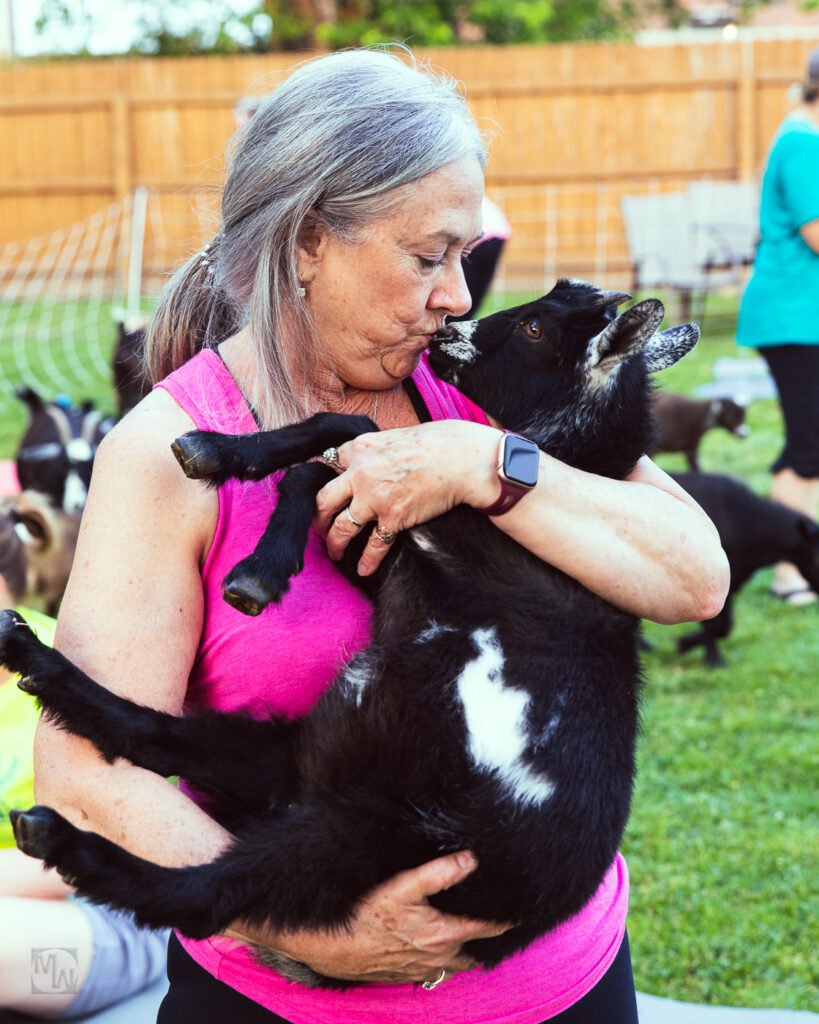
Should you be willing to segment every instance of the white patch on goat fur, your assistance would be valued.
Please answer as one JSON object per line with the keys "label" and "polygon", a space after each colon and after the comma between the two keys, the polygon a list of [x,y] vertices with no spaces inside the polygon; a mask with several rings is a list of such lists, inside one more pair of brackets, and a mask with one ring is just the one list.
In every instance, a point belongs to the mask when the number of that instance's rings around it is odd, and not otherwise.
{"label": "white patch on goat fur", "polygon": [[476,630],[471,637],[480,650],[477,658],[467,664],[458,679],[458,693],[463,706],[469,738],[469,752],[477,765],[497,774],[503,784],[511,790],[515,799],[522,803],[542,803],[554,793],[554,784],[544,775],[534,772],[523,763],[522,758],[527,746],[527,713],[530,697],[524,691],[504,686],[502,673],[504,666],[503,652],[492,630]]}
{"label": "white patch on goat fur", "polygon": [[70,514],[77,514],[81,512],[84,506],[87,496],[87,487],[76,471],[72,470],[67,474],[62,505],[64,511]]}
{"label": "white patch on goat fur", "polygon": [[470,340],[477,326],[477,321],[467,321],[448,325],[461,336],[456,340],[442,343],[437,347],[446,355],[462,363],[471,363],[478,356],[478,351]]}
{"label": "white patch on goat fur", "polygon": [[419,528],[413,528],[410,532],[411,538],[418,548],[430,554],[440,555],[440,551],[432,541],[429,536],[429,532]]}
{"label": "white patch on goat fur", "polygon": [[345,667],[343,677],[345,683],[353,693],[356,705],[360,705],[364,691],[373,679],[373,667],[371,663],[366,657],[362,656],[354,659]]}
{"label": "white patch on goat fur", "polygon": [[450,633],[455,631],[455,627],[447,625],[441,625],[435,619],[431,620],[428,627],[421,632],[415,639],[414,643],[419,644],[426,643],[445,633]]}

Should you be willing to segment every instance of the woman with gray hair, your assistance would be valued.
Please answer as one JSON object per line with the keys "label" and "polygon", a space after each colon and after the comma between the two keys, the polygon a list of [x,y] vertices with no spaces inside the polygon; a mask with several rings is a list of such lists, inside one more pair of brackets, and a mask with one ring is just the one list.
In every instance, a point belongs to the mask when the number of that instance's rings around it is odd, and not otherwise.
{"label": "woman with gray hair", "polygon": [[[434,331],[470,306],[460,261],[479,236],[485,155],[480,134],[454,83],[387,52],[354,51],[318,58],[299,66],[244,127],[225,184],[220,232],[169,284],[152,321],[147,353],[157,388],[107,436],[100,449],[56,641],[62,652],[120,694],[175,714],[194,707],[305,715],[345,661],[367,644],[370,607],[332,564],[367,521],[379,523],[358,562],[362,575],[375,571],[395,534],[463,502],[486,508],[498,498],[498,427],[460,393],[435,378],[423,354]],[[169,948],[170,987],[159,1021],[410,1022],[598,1020],[624,1024],[637,1020],[625,926],[628,874],[618,856],[596,895],[578,916],[493,971],[475,971],[460,947],[470,939],[502,933],[507,925],[451,918],[431,908],[427,898],[465,878],[476,866],[471,852],[461,851],[403,873],[368,894],[347,932],[253,933],[239,920],[227,934],[202,941],[174,938]],[[668,623],[713,616],[724,598],[728,578],[716,533],[697,506],[646,458],[625,482],[593,477],[541,454],[538,485],[494,522],[523,545],[629,612]],[[169,450],[172,439],[194,427],[244,433],[295,421],[318,409],[367,413],[382,429],[340,446],[333,462],[340,473],[322,491],[303,569],[282,601],[254,619],[241,616],[221,600],[220,580],[261,534],[276,496],[274,482],[228,483],[214,491],[184,477]],[[129,763],[104,764],[86,742],[44,723],[38,734],[38,799],[155,863],[184,866],[214,860],[232,838],[183,781],[178,788]],[[261,943],[322,973],[360,983],[343,992],[301,987],[257,965],[247,941]]]}

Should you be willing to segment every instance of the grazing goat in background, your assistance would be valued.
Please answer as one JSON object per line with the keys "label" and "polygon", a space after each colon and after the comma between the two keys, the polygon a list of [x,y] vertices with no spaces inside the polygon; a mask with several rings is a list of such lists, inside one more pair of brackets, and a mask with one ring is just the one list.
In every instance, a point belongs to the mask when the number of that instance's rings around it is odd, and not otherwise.
{"label": "grazing goat in background", "polygon": [[79,517],[53,507],[48,497],[36,491],[24,491],[20,494],[0,500],[0,571],[5,579],[13,603],[42,610],[55,617],[65,589],[73,560],[79,527]]}
{"label": "grazing goat in background", "polygon": [[30,420],[22,437],[16,456],[17,475],[21,488],[38,491],[49,496],[55,505],[70,514],[80,514],[84,506],[90,481],[93,461],[100,442],[115,422],[93,408],[90,402],[77,407],[67,402],[46,402],[30,388],[21,388],[16,395],[29,408]]}
{"label": "grazing goat in background", "polygon": [[759,496],[740,481],[725,475],[702,473],[670,474],[700,505],[716,526],[729,562],[731,576],[729,594],[723,609],[715,618],[700,623],[697,630],[680,638],[677,649],[682,653],[703,645],[705,663],[713,667],[725,664],[716,642],[728,636],[733,626],[732,598],[757,570],[784,560],[795,564],[812,588],[819,593],[819,525],[808,517],[779,503]]}
{"label": "grazing goat in background", "polygon": [[745,438],[750,431],[745,422],[745,408],[730,398],[707,400],[694,400],[678,394],[659,392],[654,397],[652,411],[659,428],[657,439],[650,450],[650,454],[657,452],[680,452],[685,453],[690,470],[699,470],[698,451],[703,435],[712,428],[722,427],[738,438]]}
{"label": "grazing goat in background", "polygon": [[151,391],[151,383],[144,357],[144,346],[147,322],[143,316],[129,316],[121,312],[117,318],[118,336],[112,366],[114,388],[117,401],[118,416],[121,418]]}
{"label": "grazing goat in background", "polygon": [[[109,762],[121,756],[163,775],[178,774],[209,795],[209,811],[236,835],[231,847],[214,863],[173,871],[139,859],[103,838],[81,831],[46,806],[12,814],[20,849],[57,867],[91,898],[133,911],[143,924],[173,924],[192,937],[212,936],[237,918],[279,929],[345,927],[363,896],[390,876],[447,852],[472,849],[479,866],[464,882],[430,899],[443,912],[516,924],[501,936],[466,943],[465,951],[486,967],[496,964],[577,912],[596,891],[615,856],[630,810],[641,678],[637,650],[639,622],[528,552],[471,507],[459,507],[401,534],[375,578],[373,643],[350,661],[310,714],[300,721],[208,712],[177,718],[123,700],[93,682],[59,654],[42,646],[12,612],[0,617],[0,661],[24,676],[23,686],[61,726],[92,740]],[[605,293],[581,282],[560,281],[546,297],[511,310],[442,329],[432,341],[432,367],[508,428],[523,433],[552,455],[582,469],[622,479],[642,456],[651,433],[649,374],[674,363],[695,344],[699,331],[691,324],[658,334],[663,305],[652,298],[616,315],[623,293]],[[376,427],[367,417],[320,414],[302,424],[239,438],[196,431],[175,441],[176,454],[190,476],[259,478],[298,461],[279,483],[279,501],[256,553],[236,567],[231,586],[250,611],[284,593],[301,566],[317,492],[335,473],[323,463],[302,461]],[[305,984],[348,987],[283,958],[264,961]],[[348,551],[347,570],[356,581],[355,553]]]}

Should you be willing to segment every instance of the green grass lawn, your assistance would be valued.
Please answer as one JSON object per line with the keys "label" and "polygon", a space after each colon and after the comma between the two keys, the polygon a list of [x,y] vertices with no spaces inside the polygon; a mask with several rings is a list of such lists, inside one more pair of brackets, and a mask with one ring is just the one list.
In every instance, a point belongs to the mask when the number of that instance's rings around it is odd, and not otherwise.
{"label": "green grass lawn", "polygon": [[[741,593],[735,603],[736,629],[721,647],[727,667],[706,670],[697,651],[680,658],[675,651],[675,638],[689,628],[646,624],[646,635],[655,648],[645,656],[646,683],[638,778],[632,814],[623,845],[632,881],[629,927],[636,980],[640,990],[687,1001],[753,1007],[818,1009],[816,964],[819,945],[819,812],[816,795],[819,766],[816,684],[819,673],[819,608],[789,608],[768,597],[770,572],[762,572]],[[701,447],[702,469],[737,474],[763,495],[770,489],[769,467],[781,444],[782,425],[776,401],[753,402],[747,414],[752,436],[740,442],[723,431],[711,431]],[[733,342],[734,302],[710,298],[703,339],[693,353],[661,375],[660,387],[686,393],[710,378],[716,357],[742,355]],[[0,457],[12,456],[23,418],[0,404]],[[106,368],[101,368],[98,400],[110,409]],[[658,460],[665,469],[685,469],[682,457],[666,456]],[[507,306],[532,296],[507,296]]]}
{"label": "green grass lawn", "polygon": [[[637,784],[631,817],[623,845],[631,876],[629,928],[636,982],[641,991],[685,1001],[722,1005],[819,1010],[817,954],[819,947],[819,718],[816,692],[819,679],[819,607],[786,607],[768,596],[771,570],[759,573],[735,599],[735,631],[720,645],[728,666],[713,670],[703,666],[700,652],[677,656],[674,640],[691,626],[666,627],[646,622],[645,636],[655,647],[644,658],[646,682]],[[770,492],[769,467],[781,447],[782,424],[777,401],[760,399],[748,408],[749,437],[742,442],[717,429],[706,435],[700,450],[702,470],[738,475],[761,495]],[[693,353],[657,377],[662,389],[690,394],[698,384],[710,380],[717,357],[753,357],[734,343],[735,300],[709,297],[702,339]],[[665,455],[656,460],[668,471],[687,469],[683,456]],[[533,297],[508,296],[509,305]],[[667,302],[673,317],[676,302]]]}

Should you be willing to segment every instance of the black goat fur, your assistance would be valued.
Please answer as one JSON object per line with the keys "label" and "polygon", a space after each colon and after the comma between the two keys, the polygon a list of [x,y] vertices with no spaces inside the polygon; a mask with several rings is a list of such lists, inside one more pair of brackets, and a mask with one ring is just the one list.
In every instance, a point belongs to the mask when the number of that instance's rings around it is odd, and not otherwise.
{"label": "black goat fur", "polygon": [[[48,807],[13,813],[18,846],[56,867],[88,897],[133,911],[142,924],[176,926],[192,937],[210,936],[237,919],[278,928],[343,929],[363,896],[394,874],[449,852],[472,849],[479,866],[464,882],[431,898],[432,905],[452,914],[515,924],[501,936],[468,942],[464,951],[489,968],[576,913],[596,891],[615,856],[629,814],[641,678],[637,650],[638,621],[517,545],[480,512],[461,506],[401,535],[370,586],[376,598],[372,644],[349,663],[307,718],[297,721],[208,712],[177,719],[116,697],[39,642],[10,612],[0,622],[0,660],[25,677],[21,684],[61,726],[91,739],[109,761],[121,756],[162,775],[178,774],[210,796],[209,810],[236,835],[230,849],[210,865],[170,870],[139,859],[97,835],[77,830]],[[651,298],[616,316],[623,293],[604,293],[583,282],[560,281],[549,295],[523,306],[439,331],[431,348],[432,367],[508,428],[534,439],[547,453],[586,470],[618,478],[626,476],[651,442],[650,373],[676,361],[695,344],[699,331],[691,324],[658,334],[663,304]],[[303,424],[241,438],[195,431],[173,443],[187,474],[217,482],[231,475],[255,480],[376,427],[365,418],[320,414]],[[225,581],[232,602],[253,613],[280,597],[301,565],[316,492],[334,473],[320,462],[294,466],[281,481],[279,502],[258,548]],[[276,961],[277,968],[305,983],[343,988],[351,985]],[[355,553],[345,563],[353,580]]]}
{"label": "black goat fur", "polygon": [[758,495],[741,481],[722,474],[700,473],[670,474],[699,504],[716,526],[730,566],[730,592],[718,616],[698,624],[698,629],[678,639],[678,650],[683,653],[702,645],[705,664],[715,667],[725,664],[717,642],[726,639],[733,627],[733,597],[757,571],[781,561],[793,562],[813,589],[819,592],[819,525],[809,517],[780,503]]}

